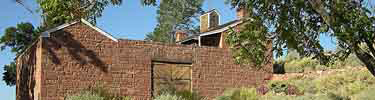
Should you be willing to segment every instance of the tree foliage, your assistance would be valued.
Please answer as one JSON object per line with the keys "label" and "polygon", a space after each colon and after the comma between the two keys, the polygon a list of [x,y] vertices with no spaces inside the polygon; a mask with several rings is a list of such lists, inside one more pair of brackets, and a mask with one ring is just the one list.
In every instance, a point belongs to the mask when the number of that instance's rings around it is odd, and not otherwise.
{"label": "tree foliage", "polygon": [[4,34],[0,39],[0,46],[1,50],[3,50],[8,47],[9,48],[11,48],[11,52],[13,52],[17,54],[17,55],[21,53],[23,51],[31,44],[36,40],[40,33],[39,29],[35,29],[33,25],[30,23],[19,23],[21,24],[17,24],[16,27],[9,27],[5,29],[5,33]]}
{"label": "tree foliage", "polygon": [[[263,55],[267,52],[266,47],[266,40],[265,33],[267,33],[266,27],[262,26],[258,26],[261,25],[261,21],[257,20],[253,21],[248,22],[250,23],[246,23],[240,27],[247,30],[240,31],[230,30],[230,33],[237,33],[238,31],[238,34],[229,34],[227,38],[227,42],[233,46],[235,59],[236,63],[253,64],[260,65],[267,60],[266,56]],[[258,31],[253,31],[253,30],[257,30]]]}
{"label": "tree foliage", "polygon": [[146,36],[146,40],[151,40],[159,42],[173,42],[174,37],[173,36],[176,31],[181,30],[185,30],[189,33],[196,33],[196,27],[197,29],[196,23],[198,20],[199,15],[203,13],[202,6],[204,0],[164,0],[160,2],[160,5],[158,5],[157,15],[158,25],[154,30],[155,31],[150,33]]}
{"label": "tree foliage", "polygon": [[12,62],[9,64],[4,66],[4,68],[3,79],[8,86],[12,86],[16,85],[16,64],[13,62]]}
{"label": "tree foliage", "polygon": [[[15,26],[17,27],[8,27],[5,31],[4,35],[0,38],[0,45],[1,51],[2,51],[7,48],[10,48],[12,52],[18,55],[22,54],[26,49],[30,47],[30,45],[34,43],[37,39],[42,29],[40,28],[35,29],[34,26],[30,23],[20,23]],[[12,86],[16,84],[16,65],[13,61],[9,64],[4,66],[3,80],[5,81],[7,85]]]}
{"label": "tree foliage", "polygon": [[157,42],[169,43],[174,40],[174,37],[169,34],[165,33],[167,32],[163,26],[159,25],[157,25],[153,32],[148,33],[146,36],[145,40]]}
{"label": "tree foliage", "polygon": [[141,3],[144,5],[149,5],[156,6],[156,0],[141,0]]}
{"label": "tree foliage", "polygon": [[[259,42],[266,41],[262,38],[252,38],[260,34],[254,34],[254,32],[262,32],[262,36],[269,40],[273,40],[273,50],[277,52],[277,56],[281,56],[284,48],[297,50],[301,56],[313,56],[321,60],[321,62],[325,64],[336,59],[344,60],[352,51],[364,63],[371,73],[375,75],[375,61],[374,36],[375,29],[374,22],[375,20],[373,16],[374,12],[370,10],[371,8],[367,1],[361,0],[227,0],[227,2],[236,8],[241,7],[246,8],[249,13],[247,17],[253,21],[249,21],[249,22],[265,28],[265,32],[263,28],[253,29],[248,27],[242,28],[240,32],[233,31],[232,33],[239,33],[237,34],[230,34],[235,36],[240,35],[245,36],[240,39],[241,41],[235,41],[229,37],[230,44],[234,46],[242,41],[249,41],[254,45]],[[338,46],[344,49],[339,50],[334,54],[330,56],[324,54],[324,48],[320,45],[319,36],[322,34],[327,34],[337,39]],[[252,46],[243,46],[239,49],[234,49],[243,53],[242,49],[248,49]],[[251,55],[262,55],[262,53],[256,51],[251,53]],[[242,56],[249,56],[247,55],[241,55],[239,56],[245,60],[252,60]],[[261,62],[263,60],[257,60],[257,62]]]}
{"label": "tree foliage", "polygon": [[122,2],[122,0],[36,0],[40,7],[40,9],[38,9],[42,12],[42,16],[44,19],[44,24],[49,27],[53,27],[64,23],[83,18],[94,24],[95,24],[97,18],[102,16],[102,11],[103,13],[105,6],[106,8],[109,4],[116,5],[120,5]]}

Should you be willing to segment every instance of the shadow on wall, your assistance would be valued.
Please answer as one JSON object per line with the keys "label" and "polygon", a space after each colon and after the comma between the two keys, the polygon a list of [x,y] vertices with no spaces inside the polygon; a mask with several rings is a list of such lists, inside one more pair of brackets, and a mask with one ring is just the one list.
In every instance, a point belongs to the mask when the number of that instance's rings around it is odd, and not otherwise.
{"label": "shadow on wall", "polygon": [[48,45],[46,49],[47,49],[49,57],[54,64],[61,64],[61,62],[58,56],[56,55],[62,55],[60,54],[56,54],[56,51],[65,49],[71,58],[80,64],[83,65],[91,64],[98,68],[102,71],[106,73],[108,72],[108,70],[107,66],[98,56],[94,51],[86,48],[82,45],[80,41],[74,39],[72,35],[72,33],[64,31],[58,31],[57,33],[51,34],[51,36],[52,37],[48,38],[47,46]]}
{"label": "shadow on wall", "polygon": [[35,62],[36,56],[36,54],[35,49],[30,49],[33,50],[30,54],[26,55],[29,57],[27,58],[22,58],[22,62],[20,72],[20,80],[16,83],[19,84],[16,91],[25,91],[19,95],[20,98],[17,97],[17,100],[33,100],[34,98],[34,93],[35,81],[35,77],[31,77],[29,76],[34,76],[36,61]]}

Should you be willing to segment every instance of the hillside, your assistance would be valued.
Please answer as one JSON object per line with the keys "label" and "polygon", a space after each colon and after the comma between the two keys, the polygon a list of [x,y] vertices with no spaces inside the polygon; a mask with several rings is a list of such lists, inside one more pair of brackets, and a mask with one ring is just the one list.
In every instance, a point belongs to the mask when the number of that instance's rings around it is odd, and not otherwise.
{"label": "hillside", "polygon": [[262,85],[255,88],[248,88],[229,90],[221,96],[216,98],[219,100],[375,100],[375,78],[368,71],[363,65],[354,55],[350,55],[345,61],[336,61],[326,66],[320,65],[318,61],[310,58],[301,58],[297,55],[292,53],[285,57],[285,59],[280,59],[275,62],[277,64],[281,64],[283,68],[282,72],[280,72],[284,74],[274,74],[274,77],[266,85]]}

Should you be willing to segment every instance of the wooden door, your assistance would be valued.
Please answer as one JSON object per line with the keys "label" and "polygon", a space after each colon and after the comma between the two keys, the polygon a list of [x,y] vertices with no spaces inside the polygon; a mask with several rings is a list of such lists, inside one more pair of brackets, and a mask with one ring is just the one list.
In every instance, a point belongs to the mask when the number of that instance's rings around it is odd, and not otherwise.
{"label": "wooden door", "polygon": [[183,64],[167,63],[153,62],[152,67],[152,86],[153,96],[158,95],[162,92],[167,90],[186,91],[191,91],[191,64]]}

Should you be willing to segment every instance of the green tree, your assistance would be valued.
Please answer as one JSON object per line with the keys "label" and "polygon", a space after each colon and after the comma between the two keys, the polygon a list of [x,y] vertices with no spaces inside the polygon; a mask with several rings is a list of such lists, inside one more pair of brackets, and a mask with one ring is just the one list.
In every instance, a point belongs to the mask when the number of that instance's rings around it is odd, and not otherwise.
{"label": "green tree", "polygon": [[174,39],[173,38],[170,34],[165,34],[167,33],[162,27],[164,26],[157,25],[153,32],[148,33],[146,36],[145,40],[157,42],[169,43],[170,42]]}
{"label": "green tree", "polygon": [[[205,0],[164,0],[162,1],[161,1],[157,11],[158,17],[157,15],[158,25],[154,30],[155,31],[150,33],[146,36],[146,40],[150,40],[160,42],[174,42],[174,33],[179,30],[183,30],[188,32],[189,33],[197,33],[196,28],[197,28],[196,23],[197,21],[198,23],[198,18],[203,12],[202,8],[201,8],[204,1]],[[147,1],[149,0],[145,0],[143,1]]]}
{"label": "green tree", "polygon": [[39,9],[42,13],[42,15],[41,15],[44,20],[44,24],[48,27],[52,27],[75,20],[83,18],[94,24],[96,23],[96,18],[101,17],[105,7],[106,7],[110,4],[115,5],[120,5],[122,2],[122,0],[36,0],[40,7]]}
{"label": "green tree", "polygon": [[8,27],[5,31],[4,35],[0,38],[0,44],[1,51],[8,47],[9,48],[12,50],[10,51],[17,54],[15,55],[19,55],[22,52],[36,40],[40,33],[39,29],[35,29],[33,25],[30,23],[24,23],[24,22],[16,25],[16,27]]}
{"label": "green tree", "polygon": [[12,62],[9,64],[4,66],[4,70],[5,72],[3,74],[3,79],[8,86],[12,86],[16,85],[16,64],[13,62]]}
{"label": "green tree", "polygon": [[[371,73],[375,76],[375,61],[374,36],[375,28],[374,23],[375,19],[372,15],[374,14],[369,4],[370,1],[360,0],[227,0],[227,3],[231,4],[231,6],[237,8],[239,7],[246,8],[248,12],[247,24],[242,28],[240,32],[232,31],[232,33],[238,33],[236,34],[231,34],[228,41],[231,45],[236,52],[239,53],[236,57],[239,62],[254,61],[259,64],[265,60],[263,55],[264,47],[264,41],[271,40],[273,41],[273,50],[277,52],[277,56],[282,56],[282,50],[286,48],[291,49],[295,49],[302,56],[313,56],[316,58],[321,60],[323,64],[336,59],[344,60],[350,53],[354,53],[366,66]],[[329,56],[324,54],[324,48],[320,45],[319,36],[322,34],[327,34],[337,39],[338,46],[343,49],[337,51],[336,54]],[[260,57],[262,58],[254,58],[254,56]]]}
{"label": "green tree", "polygon": [[[39,35],[39,29],[35,29],[33,25],[30,23],[20,23],[15,26],[17,27],[10,27],[6,29],[4,34],[0,39],[0,50],[2,51],[7,47],[11,49],[11,52],[15,53],[17,55],[21,54],[24,50],[25,50],[36,40]],[[5,81],[7,85],[12,86],[16,84],[16,65],[13,61],[9,64],[4,66],[3,80]]]}
{"label": "green tree", "polygon": [[[51,28],[55,26],[75,20],[83,18],[89,21],[94,24],[96,23],[97,18],[102,16],[102,12],[104,11],[104,8],[110,5],[118,6],[121,5],[123,0],[35,0],[37,3],[39,7],[37,11],[39,11],[43,13],[41,15],[43,19],[43,27]],[[33,10],[25,4],[25,0],[12,0],[24,7],[27,10],[33,14]],[[141,1],[143,5],[151,5],[155,6],[156,4],[156,0],[139,0]]]}

